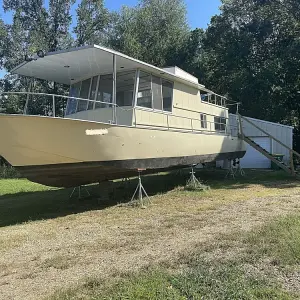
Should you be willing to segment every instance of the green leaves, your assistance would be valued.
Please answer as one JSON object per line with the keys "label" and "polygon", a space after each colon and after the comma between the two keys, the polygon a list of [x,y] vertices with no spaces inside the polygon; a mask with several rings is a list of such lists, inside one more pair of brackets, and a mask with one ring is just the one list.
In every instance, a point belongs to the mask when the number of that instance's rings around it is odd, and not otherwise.
{"label": "green leaves", "polygon": [[141,0],[137,6],[133,8],[123,7],[120,13],[116,15],[113,27],[114,29],[111,35],[110,42],[111,46],[118,50],[136,58],[158,66],[166,66],[168,62],[175,59],[178,55],[179,51],[189,35],[189,31],[186,19],[186,9],[183,0]]}
{"label": "green leaves", "polygon": [[104,6],[103,0],[82,0],[77,9],[77,24],[74,30],[77,38],[76,43],[79,47],[86,44],[105,44],[105,32],[109,26],[111,17],[109,12]]}

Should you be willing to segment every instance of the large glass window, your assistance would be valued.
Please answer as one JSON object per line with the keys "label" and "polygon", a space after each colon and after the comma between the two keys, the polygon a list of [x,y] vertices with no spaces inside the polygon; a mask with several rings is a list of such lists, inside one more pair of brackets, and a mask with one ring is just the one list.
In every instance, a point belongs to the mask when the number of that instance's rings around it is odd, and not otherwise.
{"label": "large glass window", "polygon": [[226,118],[222,117],[214,117],[215,129],[217,131],[225,131],[226,127]]}
{"label": "large glass window", "polygon": [[[90,93],[89,95],[89,99],[91,100],[95,100],[96,94],[96,92],[98,81],[99,76],[94,76],[92,80]],[[94,102],[90,101],[89,100],[88,109],[88,110],[92,110],[94,107]]]}
{"label": "large glass window", "polygon": [[77,103],[77,99],[71,98],[73,97],[78,98],[80,94],[80,92],[81,82],[79,82],[72,85],[71,84],[70,91],[70,97],[68,100],[67,104],[66,115],[68,115],[76,113]]}
{"label": "large glass window", "polygon": [[[96,104],[95,108],[111,107],[111,105],[104,103],[112,103],[113,93],[113,78],[112,74],[108,74],[110,75],[102,75],[100,76],[100,80],[98,88],[97,96],[96,100],[98,103],[96,102]],[[101,103],[98,102],[103,102]]]}
{"label": "large glass window", "polygon": [[161,78],[154,76],[152,76],[152,84],[153,102],[153,108],[158,110],[162,110],[163,109],[162,105],[163,101],[162,96],[162,89]]}
{"label": "large glass window", "polygon": [[173,85],[171,82],[164,80],[162,80],[162,84],[163,102],[163,110],[166,111],[172,111],[172,105],[173,89]]}
{"label": "large glass window", "polygon": [[135,76],[136,72],[134,71],[127,72],[123,72],[117,73],[116,97],[116,102],[118,106],[132,106],[133,96],[134,90]]}
{"label": "large glass window", "polygon": [[[91,78],[88,79],[83,81],[81,85],[80,94],[79,98],[88,99],[89,95],[90,86],[91,80]],[[84,100],[79,100],[77,108],[77,112],[83,111],[87,109],[88,105],[88,101]]]}
{"label": "large glass window", "polygon": [[137,99],[137,106],[145,107],[148,108],[152,108],[152,98],[151,79],[151,75],[143,72],[141,70],[139,78],[139,83]]}

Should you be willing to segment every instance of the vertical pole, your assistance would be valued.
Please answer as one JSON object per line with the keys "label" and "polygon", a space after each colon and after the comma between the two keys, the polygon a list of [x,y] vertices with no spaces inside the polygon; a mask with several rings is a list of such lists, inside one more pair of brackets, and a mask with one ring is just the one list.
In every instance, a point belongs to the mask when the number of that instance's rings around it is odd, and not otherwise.
{"label": "vertical pole", "polygon": [[169,124],[169,115],[167,113],[167,121],[168,131],[170,129]]}
{"label": "vertical pole", "polygon": [[293,175],[297,174],[295,172],[294,163],[293,156],[293,152],[291,148],[290,153],[290,166],[292,174]]}
{"label": "vertical pole", "polygon": [[55,110],[55,95],[52,95],[52,101],[53,109],[52,114],[53,112],[53,116],[54,118],[56,113]]}
{"label": "vertical pole", "polygon": [[112,106],[113,116],[113,123],[116,123],[116,77],[117,73],[116,62],[116,56],[117,55],[113,54],[113,99],[112,103],[113,102]]}
{"label": "vertical pole", "polygon": [[143,199],[142,192],[142,188],[141,179],[141,175],[139,171],[139,184],[138,182],[139,186],[139,200],[141,204],[142,202],[142,197]]}
{"label": "vertical pole", "polygon": [[27,96],[24,108],[23,113],[25,116],[27,114],[28,108],[28,104],[30,95],[28,92]]}
{"label": "vertical pole", "polygon": [[239,134],[243,139],[244,134],[243,133],[243,129],[241,116],[242,115],[238,114],[238,122]]}
{"label": "vertical pole", "polygon": [[23,112],[23,113],[25,116],[28,112],[28,106],[30,95],[30,93],[32,89],[32,79],[29,84],[29,91],[28,91],[26,100]]}

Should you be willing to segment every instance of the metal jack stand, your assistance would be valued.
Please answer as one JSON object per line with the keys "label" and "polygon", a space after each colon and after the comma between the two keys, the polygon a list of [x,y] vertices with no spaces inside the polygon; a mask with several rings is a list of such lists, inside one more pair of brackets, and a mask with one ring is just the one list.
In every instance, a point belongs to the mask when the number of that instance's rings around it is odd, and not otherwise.
{"label": "metal jack stand", "polygon": [[225,178],[232,177],[232,179],[235,179],[236,175],[239,175],[243,177],[245,176],[245,172],[244,171],[241,167],[239,158],[238,160],[229,160],[230,164],[229,170],[228,171],[225,177]]}
{"label": "metal jack stand", "polygon": [[191,175],[188,181],[187,180],[187,185],[191,185],[189,186],[196,188],[198,184],[199,186],[200,184],[200,183],[198,179],[196,178],[194,169],[195,165],[194,164],[191,168],[191,172],[190,173]]}
{"label": "metal jack stand", "polygon": [[229,162],[230,166],[228,171],[225,177],[225,178],[232,177],[232,179],[235,179],[235,169],[233,165],[234,164],[231,159],[230,161],[229,159]]}
{"label": "metal jack stand", "polygon": [[197,165],[192,165],[191,167],[191,171],[190,173],[191,175],[186,184],[186,186],[185,188],[189,190],[209,190],[210,188],[202,183],[196,178],[194,168]]}
{"label": "metal jack stand", "polygon": [[237,172],[240,176],[245,177],[246,175],[245,171],[242,169],[240,162],[240,161],[238,158],[237,165]]}
{"label": "metal jack stand", "polygon": [[76,191],[77,188],[78,190],[78,199],[82,199],[83,198],[82,196],[81,189],[85,190],[85,191],[88,197],[89,195],[90,197],[90,194],[88,190],[83,186],[77,186],[79,187],[74,187],[74,188],[69,198],[71,199]]}
{"label": "metal jack stand", "polygon": [[132,204],[133,203],[136,196],[137,194],[138,196],[138,200],[137,198],[138,203],[144,206],[144,196],[146,196],[147,202],[150,203],[150,199],[142,184],[141,177],[141,170],[138,170],[138,184],[134,193],[131,199]]}

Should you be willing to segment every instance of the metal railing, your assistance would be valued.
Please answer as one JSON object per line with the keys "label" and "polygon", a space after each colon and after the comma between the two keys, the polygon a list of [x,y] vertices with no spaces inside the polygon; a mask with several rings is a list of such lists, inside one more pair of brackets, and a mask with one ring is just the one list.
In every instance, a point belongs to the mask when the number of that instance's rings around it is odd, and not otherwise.
{"label": "metal railing", "polygon": [[[229,125],[229,119],[221,116],[213,115],[203,112],[199,112],[199,119],[180,116],[175,115],[169,112],[159,111],[141,107],[129,107],[120,106],[114,103],[100,101],[70,96],[44,93],[28,92],[4,92],[0,94],[0,112],[9,113],[17,113],[27,115],[41,115],[51,117],[75,118],[77,114],[85,111],[106,108],[111,108],[111,120],[108,116],[104,122],[105,123],[138,127],[157,128],[168,130],[173,130],[188,131],[198,133],[210,133],[231,135],[234,125]],[[161,125],[154,122],[153,124],[142,122],[137,118],[137,111],[145,111],[163,115],[166,119],[166,123]],[[123,112],[132,112],[132,115],[130,124],[122,124],[117,115]],[[200,119],[200,114],[221,118],[223,122],[214,122]],[[6,103],[16,102],[16,106],[13,111],[11,108],[4,107]],[[14,101],[16,96],[21,97],[16,101]],[[181,120],[177,126],[176,119]],[[190,124],[187,126],[182,124]]]}

